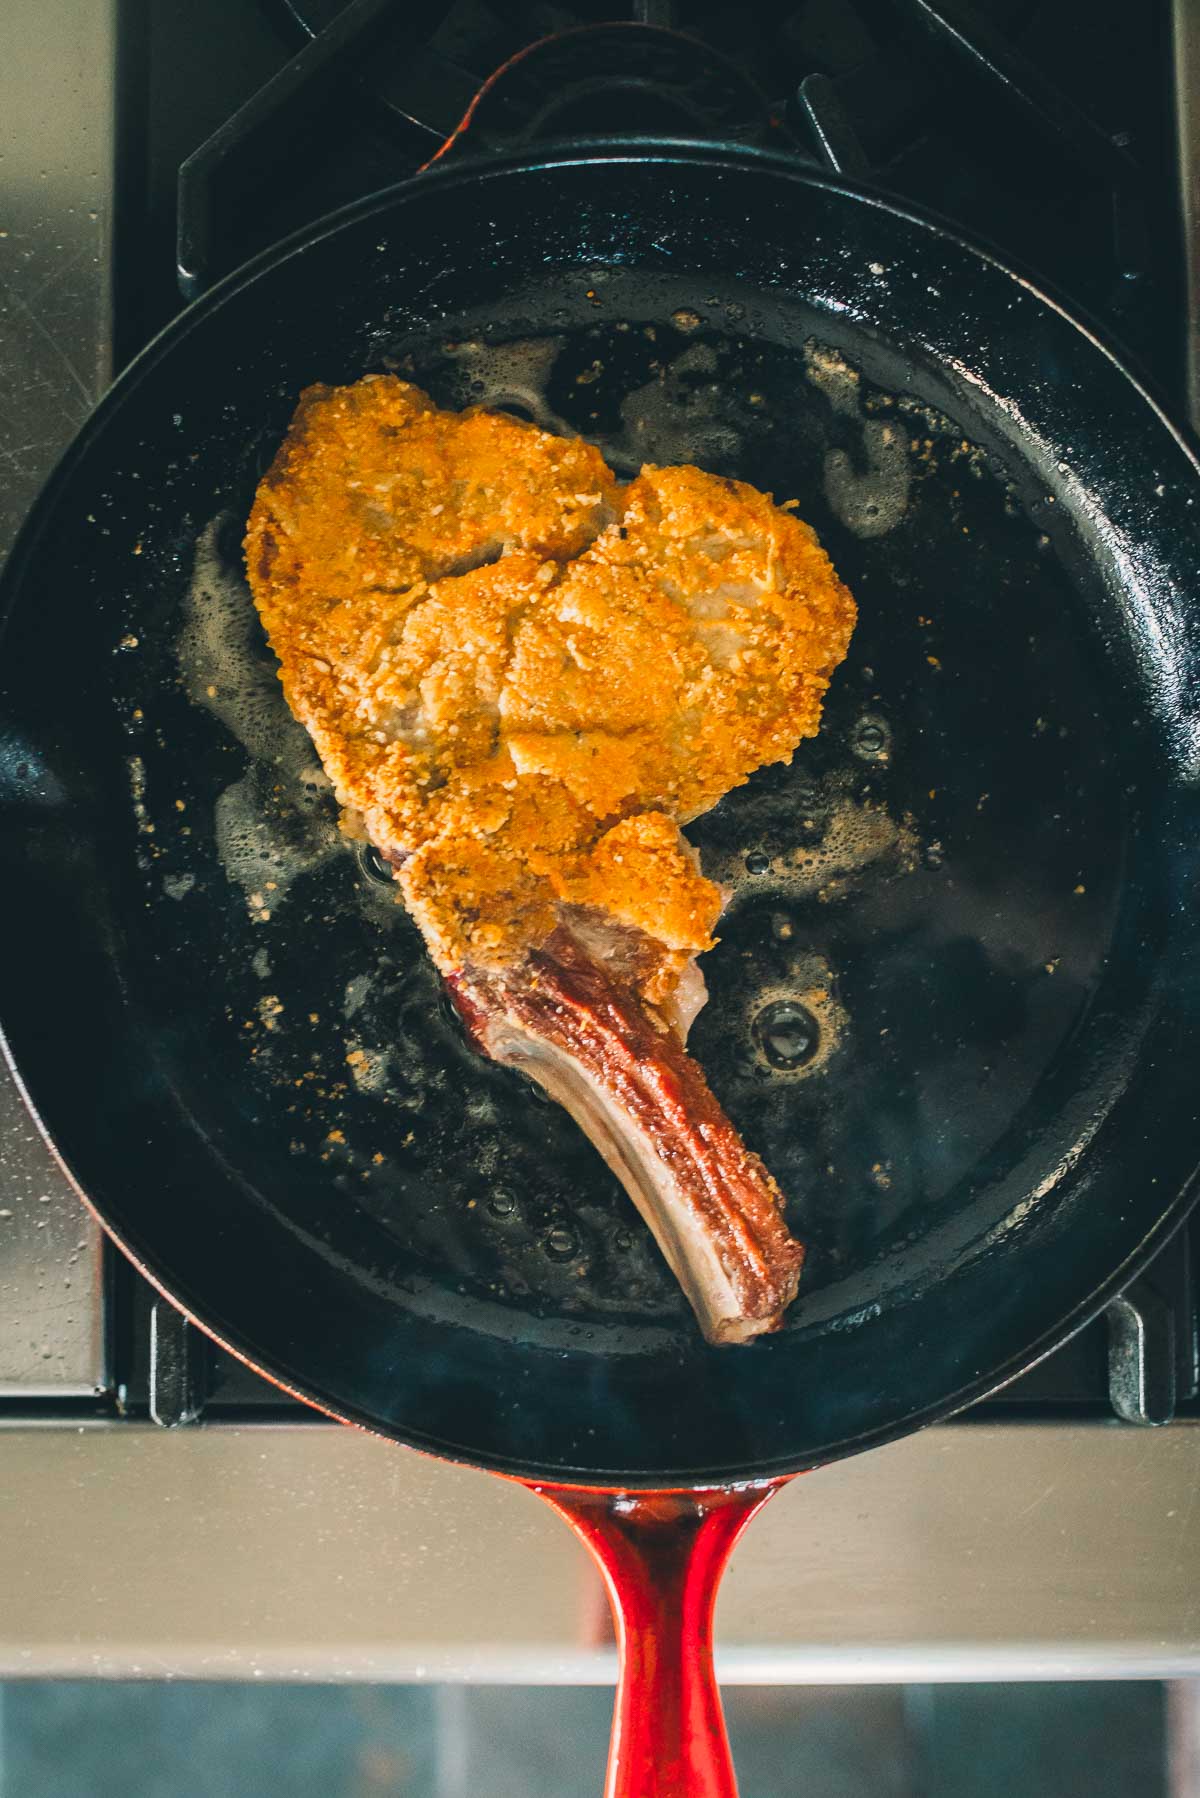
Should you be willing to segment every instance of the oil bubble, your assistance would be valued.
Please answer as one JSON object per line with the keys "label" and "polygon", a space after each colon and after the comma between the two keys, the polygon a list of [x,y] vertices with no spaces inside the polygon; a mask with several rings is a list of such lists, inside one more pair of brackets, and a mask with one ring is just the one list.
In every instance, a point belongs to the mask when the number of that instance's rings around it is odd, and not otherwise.
{"label": "oil bubble", "polygon": [[754,1035],[768,1064],[782,1071],[791,1071],[804,1066],[816,1055],[820,1041],[819,1027],[813,1013],[795,1000],[780,1000],[767,1005],[754,1020]]}
{"label": "oil bubble", "polygon": [[890,728],[883,718],[874,714],[864,714],[852,729],[850,744],[853,753],[861,760],[871,762],[884,762],[890,758],[891,742]]}
{"label": "oil bubble", "polygon": [[578,1251],[578,1240],[574,1232],[565,1225],[555,1225],[547,1233],[544,1244],[547,1253],[552,1259],[563,1261],[571,1259]]}

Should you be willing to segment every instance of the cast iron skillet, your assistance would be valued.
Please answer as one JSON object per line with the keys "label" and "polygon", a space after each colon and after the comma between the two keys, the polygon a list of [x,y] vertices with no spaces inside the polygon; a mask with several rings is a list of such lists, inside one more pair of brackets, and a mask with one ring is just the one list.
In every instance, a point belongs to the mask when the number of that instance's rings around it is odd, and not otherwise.
{"label": "cast iron skillet", "polygon": [[[128,1252],[183,1310],[270,1377],[330,1412],[406,1443],[535,1481],[640,1489],[768,1480],[900,1435],[993,1389],[1081,1326],[1144,1262],[1186,1211],[1197,1145],[1198,479],[1193,455],[1129,373],[1089,330],[995,258],[897,205],[769,154],[669,142],[568,146],[433,173],[356,205],[261,256],[191,308],[121,377],[62,463],[25,529],[2,586],[3,833],[11,954],[0,978],[6,1043],[37,1115],[81,1193]],[[238,573],[241,522],[302,386],[386,369],[413,375],[446,404],[486,399],[595,438],[621,470],[684,458],[796,498],[859,600],[860,624],[818,740],[730,797],[691,832],[708,868],[735,888],[692,1043],[729,1112],[781,1182],[812,1262],[785,1330],[746,1349],[709,1350],[625,1200],[564,1114],[470,1052],[390,887],[341,839],[304,736],[288,720]]]}

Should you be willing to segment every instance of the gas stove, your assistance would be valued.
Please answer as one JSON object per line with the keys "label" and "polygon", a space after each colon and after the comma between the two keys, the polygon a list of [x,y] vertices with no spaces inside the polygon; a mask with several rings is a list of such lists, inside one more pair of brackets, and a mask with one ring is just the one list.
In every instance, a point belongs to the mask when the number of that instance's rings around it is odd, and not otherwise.
{"label": "gas stove", "polygon": [[[1171,414],[1184,421],[1195,389],[1192,260],[1179,219],[1191,226],[1200,52],[1185,1],[1130,12],[1116,1],[762,0],[733,10],[695,0],[640,0],[626,11],[597,0],[453,0],[412,8],[359,0],[170,0],[142,9],[96,0],[14,1],[0,27],[0,97],[10,139],[0,226],[0,371],[12,394],[0,416],[0,553],[58,453],[111,377],[204,285],[315,216],[418,171],[454,129],[486,76],[530,43],[552,37],[519,88],[486,115],[485,142],[519,144],[535,132],[712,132],[774,145],[941,213],[1059,292],[1121,344]],[[90,1465],[135,1508],[141,1469],[161,1502],[176,1472],[281,1455],[282,1479],[305,1483],[327,1468],[338,1490],[361,1492],[366,1450],[211,1346],[101,1240],[5,1075],[0,1078],[0,1416],[18,1485],[33,1506],[40,1472],[88,1484]],[[1199,1470],[1197,1235],[1184,1229],[1109,1312],[1007,1389],[931,1435],[823,1476],[830,1494],[885,1488],[905,1516],[904,1469],[918,1469],[928,1441],[958,1488],[942,1509],[994,1513],[1004,1465],[1036,1465],[1031,1502],[1048,1486],[1092,1496],[1132,1469],[1161,1468],[1162,1496],[1189,1490]],[[746,1601],[744,1677],[887,1677],[891,1664],[867,1653],[872,1624],[863,1618],[858,1663],[795,1659],[792,1624],[755,1621]],[[677,61],[622,65],[604,82],[560,48],[577,28],[630,19],[685,34]],[[1161,1640],[1168,1671],[1200,1644],[1200,1617],[1168,1582],[1139,1639]],[[481,1514],[477,1477],[377,1451],[391,1503],[404,1476]],[[954,1628],[993,1641],[995,1614],[968,1600],[924,1635],[903,1669],[932,1668]],[[347,1652],[347,1672],[411,1673],[416,1661]],[[1101,1518],[1076,1516],[1078,1553],[1102,1554]],[[1177,1510],[1151,1499],[1177,1564],[1184,1544]],[[594,1677],[596,1657],[553,1672],[522,1662],[526,1677]],[[550,1608],[559,1627],[602,1656],[603,1640]],[[498,1667],[460,1646],[441,1671]],[[51,1424],[85,1432],[76,1448],[47,1447]],[[91,1671],[137,1670],[119,1653],[93,1653]],[[293,1672],[340,1671],[296,1645]],[[793,1672],[762,1648],[770,1640],[790,1644]],[[879,1642],[898,1628],[880,1597]],[[497,1613],[489,1625],[497,1642],[512,1625]],[[1154,1439],[1129,1426],[1174,1423]],[[168,1437],[152,1425],[204,1424]],[[1125,1590],[1110,1564],[1107,1590]]]}

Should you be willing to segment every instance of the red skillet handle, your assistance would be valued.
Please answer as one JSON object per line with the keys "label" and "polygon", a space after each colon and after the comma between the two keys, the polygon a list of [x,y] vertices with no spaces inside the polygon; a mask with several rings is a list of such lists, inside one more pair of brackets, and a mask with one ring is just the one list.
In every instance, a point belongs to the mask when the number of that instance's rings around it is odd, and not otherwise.
{"label": "red skillet handle", "polygon": [[734,1545],[749,1521],[786,1479],[741,1488],[691,1492],[615,1493],[539,1485],[532,1487],[561,1513],[590,1551],[604,1576],[613,1612],[619,1651],[619,1674],[605,1798],[737,1798],[737,1788],[713,1665],[713,1616],[719,1582]]}

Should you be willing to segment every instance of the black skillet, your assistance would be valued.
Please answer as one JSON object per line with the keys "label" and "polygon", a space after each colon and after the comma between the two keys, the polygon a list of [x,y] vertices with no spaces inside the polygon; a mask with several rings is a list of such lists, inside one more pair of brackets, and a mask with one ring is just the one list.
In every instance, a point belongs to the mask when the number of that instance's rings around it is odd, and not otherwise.
{"label": "black skillet", "polygon": [[[564,145],[436,171],[348,208],[259,257],[187,310],[125,373],[65,457],[27,524],[3,581],[0,770],[8,941],[0,1008],[8,1050],[43,1127],[89,1206],[167,1296],[253,1366],[326,1411],[402,1442],[538,1483],[616,1490],[752,1487],[679,1504],[692,1532],[665,1533],[675,1609],[626,1614],[628,1627],[699,1632],[690,1680],[626,1711],[667,1732],[613,1773],[613,1790],[732,1790],[703,1659],[719,1561],[768,1482],[915,1429],[992,1390],[1077,1330],[1138,1270],[1186,1211],[1197,1139],[1200,483],[1193,455],[1116,356],[1033,284],[931,220],[781,157],[716,144]],[[304,735],[288,720],[238,573],[241,521],[303,385],[387,368],[415,377],[447,405],[483,400],[595,438],[624,473],[646,460],[692,460],[798,499],[860,602],[860,624],[818,740],[730,797],[691,831],[711,872],[735,888],[692,1043],[723,1103],[782,1184],[812,1260],[785,1330],[746,1349],[709,1350],[623,1196],[564,1114],[470,1051],[390,886],[339,834]],[[557,1493],[613,1572],[649,1512]]]}

